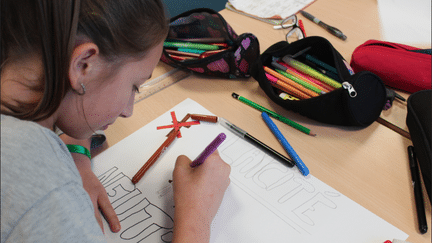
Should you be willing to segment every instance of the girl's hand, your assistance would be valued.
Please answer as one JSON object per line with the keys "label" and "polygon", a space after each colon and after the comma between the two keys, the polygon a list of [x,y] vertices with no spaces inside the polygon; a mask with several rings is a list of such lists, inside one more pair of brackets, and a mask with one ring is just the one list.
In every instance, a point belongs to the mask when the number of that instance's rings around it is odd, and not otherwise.
{"label": "girl's hand", "polygon": [[[102,220],[102,215],[104,216],[108,223],[112,232],[117,232],[121,229],[119,220],[110,202],[107,194],[105,189],[101,183],[93,172],[91,168],[91,163],[90,159],[86,156],[82,154],[72,153],[73,158],[76,166],[81,176],[83,182],[83,186],[86,191],[89,195],[93,204],[95,212],[95,217],[101,228],[103,232],[104,230]],[[80,145],[85,147],[90,150],[91,139],[81,140],[77,140],[64,134],[59,137],[67,144],[71,144]]]}
{"label": "girl's hand", "polygon": [[104,216],[108,223],[112,232],[119,232],[121,228],[120,223],[116,214],[109,200],[106,190],[91,169],[87,169],[81,168],[79,171],[83,181],[83,186],[89,195],[93,204],[95,211],[95,216],[103,232],[104,231],[102,219],[102,215]]}
{"label": "girl's hand", "polygon": [[206,159],[204,163],[199,166],[194,168],[190,167],[191,160],[185,156],[181,155],[177,159],[173,175],[174,200],[175,204],[174,231],[173,242],[208,242],[210,237],[210,226],[222,201],[225,192],[230,182],[229,176],[230,172],[230,166],[221,159],[218,152],[216,151]]}

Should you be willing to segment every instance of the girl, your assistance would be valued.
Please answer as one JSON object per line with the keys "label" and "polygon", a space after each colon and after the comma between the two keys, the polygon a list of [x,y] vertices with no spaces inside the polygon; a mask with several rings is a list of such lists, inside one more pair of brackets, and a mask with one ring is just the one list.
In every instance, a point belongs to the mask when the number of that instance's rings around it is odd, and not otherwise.
{"label": "girl", "polygon": [[[97,130],[104,130],[118,118],[132,116],[134,96],[139,86],[149,79],[159,60],[168,28],[163,5],[159,0],[1,0],[1,7],[1,182],[1,242],[104,242],[102,223],[99,208],[113,231],[120,231],[120,224],[103,187],[92,171],[89,153],[90,142],[89,137]],[[174,182],[174,198],[176,206],[173,242],[209,242],[210,226],[229,183],[230,168],[216,152],[208,158],[209,162],[193,169],[189,166],[190,160],[184,156],[178,156],[173,174]],[[60,139],[52,130],[56,126],[67,135]]]}

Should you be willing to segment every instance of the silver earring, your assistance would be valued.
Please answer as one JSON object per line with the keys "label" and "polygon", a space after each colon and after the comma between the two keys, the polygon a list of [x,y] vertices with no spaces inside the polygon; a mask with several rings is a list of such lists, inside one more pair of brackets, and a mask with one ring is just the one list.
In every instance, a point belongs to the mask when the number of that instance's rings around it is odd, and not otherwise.
{"label": "silver earring", "polygon": [[87,92],[86,91],[85,87],[83,83],[80,83],[81,86],[83,91],[81,93],[75,90],[74,91],[79,95],[83,95]]}

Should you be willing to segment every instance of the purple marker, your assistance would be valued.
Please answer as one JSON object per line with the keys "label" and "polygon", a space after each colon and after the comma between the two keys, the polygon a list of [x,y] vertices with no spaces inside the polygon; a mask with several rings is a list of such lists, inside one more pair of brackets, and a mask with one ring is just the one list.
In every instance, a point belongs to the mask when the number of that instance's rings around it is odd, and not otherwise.
{"label": "purple marker", "polygon": [[200,165],[211,155],[226,138],[226,136],[224,133],[220,133],[204,150],[190,165],[191,167],[195,167]]}

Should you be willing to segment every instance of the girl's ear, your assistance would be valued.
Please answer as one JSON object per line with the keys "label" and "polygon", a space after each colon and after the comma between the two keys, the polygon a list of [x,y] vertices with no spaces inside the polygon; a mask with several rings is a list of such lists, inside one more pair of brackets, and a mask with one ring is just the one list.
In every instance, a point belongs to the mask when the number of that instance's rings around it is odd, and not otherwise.
{"label": "girl's ear", "polygon": [[94,76],[98,70],[96,67],[99,62],[100,62],[99,49],[96,44],[89,42],[91,43],[84,43],[76,47],[75,48],[72,54],[71,61],[69,68],[69,78],[72,89],[81,92],[82,88],[82,84],[86,84],[86,80],[91,80],[90,77]]}

